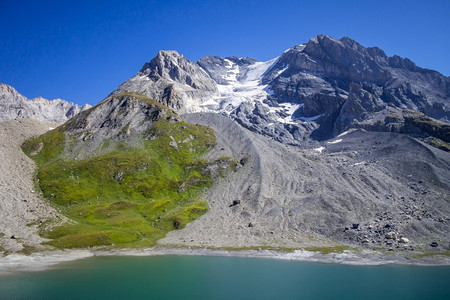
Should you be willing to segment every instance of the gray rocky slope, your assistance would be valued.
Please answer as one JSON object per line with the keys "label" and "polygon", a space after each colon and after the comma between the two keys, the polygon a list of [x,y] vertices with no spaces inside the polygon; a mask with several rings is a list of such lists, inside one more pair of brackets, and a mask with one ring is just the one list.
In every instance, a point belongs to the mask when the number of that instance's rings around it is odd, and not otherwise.
{"label": "gray rocky slope", "polygon": [[29,138],[46,132],[52,124],[30,119],[19,119],[0,122],[0,232],[0,252],[4,251],[11,252],[25,250],[28,248],[44,250],[49,248],[40,244],[44,239],[38,235],[39,230],[38,226],[47,219],[55,219],[61,221],[65,219],[62,215],[52,208],[39,192],[36,188],[33,178],[35,170],[35,164],[21,149],[22,143]]}
{"label": "gray rocky slope", "polygon": [[[408,250],[412,249],[445,251],[449,249],[450,235],[449,217],[450,209],[450,154],[420,142],[406,135],[382,132],[370,132],[360,129],[347,132],[318,148],[306,149],[283,144],[243,128],[227,117],[210,113],[197,113],[183,116],[187,121],[211,126],[216,132],[218,144],[208,157],[234,156],[241,161],[242,167],[238,171],[216,183],[206,196],[211,208],[209,212],[180,231],[171,232],[160,243],[166,245],[178,245],[220,247],[242,247],[261,246],[298,247],[338,244],[342,243],[378,248]],[[437,242],[438,247],[431,247],[430,242]],[[234,200],[240,200],[239,204],[232,206]]]}
{"label": "gray rocky slope", "polygon": [[55,124],[59,124],[63,123],[80,112],[91,107],[89,104],[79,107],[79,106],[61,99],[49,100],[39,97],[32,99],[28,99],[19,93],[12,87],[6,84],[0,83],[0,121],[19,119],[25,119],[29,118],[52,123]]}

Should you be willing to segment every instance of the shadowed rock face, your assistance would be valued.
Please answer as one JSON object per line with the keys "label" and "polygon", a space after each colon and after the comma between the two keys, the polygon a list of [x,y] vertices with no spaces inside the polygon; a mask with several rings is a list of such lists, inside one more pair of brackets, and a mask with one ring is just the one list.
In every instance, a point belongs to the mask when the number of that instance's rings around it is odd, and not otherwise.
{"label": "shadowed rock face", "polygon": [[311,39],[307,44],[294,47],[282,54],[273,68],[263,78],[275,93],[272,97],[279,102],[287,101],[304,103],[302,114],[308,117],[322,114],[328,117],[321,119],[321,125],[333,130],[327,132],[320,129],[320,134],[315,134],[317,138],[327,138],[353,127],[360,127],[377,131],[390,131],[391,127],[383,123],[383,118],[393,114],[404,115],[406,109],[419,111],[433,118],[446,122],[450,119],[450,79],[437,72],[420,68],[408,59],[397,56],[389,57],[379,48],[366,48],[348,38],[337,40],[327,36],[320,35]]}
{"label": "shadowed rock face", "polygon": [[61,124],[79,113],[91,107],[89,104],[79,107],[79,106],[61,99],[49,100],[39,97],[32,99],[28,99],[19,93],[12,87],[6,84],[0,83],[0,121],[29,118],[49,122],[55,124]]}

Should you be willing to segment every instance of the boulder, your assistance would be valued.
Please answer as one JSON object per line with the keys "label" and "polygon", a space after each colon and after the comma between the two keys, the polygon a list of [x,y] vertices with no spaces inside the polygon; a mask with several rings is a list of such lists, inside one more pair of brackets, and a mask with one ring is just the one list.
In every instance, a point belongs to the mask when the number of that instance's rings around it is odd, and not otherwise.
{"label": "boulder", "polygon": [[394,232],[392,231],[385,234],[385,236],[386,239],[391,239],[396,240],[397,238],[397,234]]}
{"label": "boulder", "polygon": [[233,200],[232,204],[229,205],[229,207],[232,207],[237,205],[240,204],[240,200]]}
{"label": "boulder", "polygon": [[401,243],[405,243],[405,244],[410,242],[410,240],[404,237],[400,238],[399,241]]}

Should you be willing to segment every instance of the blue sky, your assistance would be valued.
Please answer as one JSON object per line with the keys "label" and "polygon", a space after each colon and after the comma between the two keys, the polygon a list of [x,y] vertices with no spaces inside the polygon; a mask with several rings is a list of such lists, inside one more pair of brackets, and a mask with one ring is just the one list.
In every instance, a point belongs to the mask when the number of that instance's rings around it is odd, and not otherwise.
{"label": "blue sky", "polygon": [[316,34],[325,34],[337,38],[348,36],[364,46],[379,46],[390,56],[395,54],[410,58],[419,66],[437,70],[446,76],[450,76],[450,1],[294,1],[235,1],[169,1],[95,1],[4,1],[0,4],[0,81],[11,85],[28,98],[42,96],[48,99],[60,98],[80,104],[97,104],[122,82],[131,77],[160,50],[176,50],[194,62],[204,55],[233,56],[247,56],[262,60],[267,60],[277,56],[289,47],[306,42]]}

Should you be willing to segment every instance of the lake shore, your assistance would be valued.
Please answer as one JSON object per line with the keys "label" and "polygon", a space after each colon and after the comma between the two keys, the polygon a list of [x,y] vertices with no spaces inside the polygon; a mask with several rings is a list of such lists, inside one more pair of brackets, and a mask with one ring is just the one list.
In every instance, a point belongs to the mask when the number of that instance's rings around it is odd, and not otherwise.
{"label": "lake shore", "polygon": [[42,271],[55,266],[60,263],[97,256],[160,256],[165,255],[194,256],[209,256],[238,257],[272,259],[336,264],[357,265],[364,265],[368,266],[392,264],[399,265],[436,266],[450,266],[450,257],[437,255],[433,256],[417,257],[406,256],[398,254],[387,255],[380,252],[368,250],[357,251],[348,250],[338,253],[332,253],[324,254],[317,252],[302,250],[295,250],[291,252],[286,252],[270,250],[222,250],[202,248],[188,249],[190,248],[168,248],[157,247],[148,249],[132,250],[128,249],[106,250],[70,250],[48,251],[35,253],[28,255],[14,253],[0,258],[0,275],[5,275],[17,272]]}

